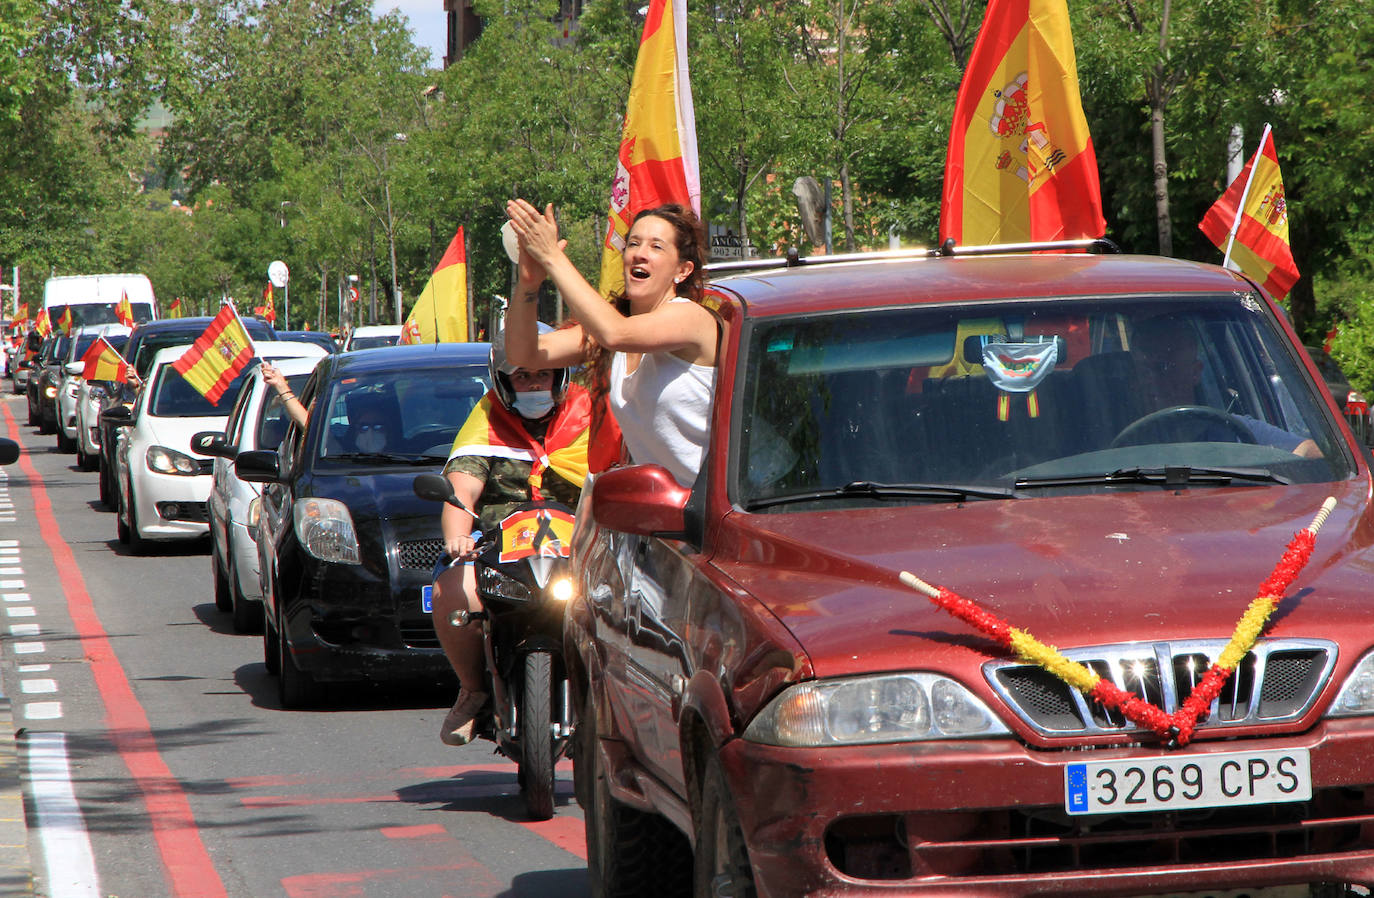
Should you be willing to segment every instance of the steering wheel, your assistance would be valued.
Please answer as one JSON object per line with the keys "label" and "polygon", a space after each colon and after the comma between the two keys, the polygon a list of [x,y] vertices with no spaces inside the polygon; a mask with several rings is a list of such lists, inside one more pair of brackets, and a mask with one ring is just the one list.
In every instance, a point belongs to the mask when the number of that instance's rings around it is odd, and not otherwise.
{"label": "steering wheel", "polygon": [[1153,428],[1165,430],[1188,426],[1187,422],[1192,421],[1198,435],[1205,433],[1208,425],[1220,425],[1234,436],[1237,443],[1257,444],[1255,436],[1243,423],[1230,414],[1208,406],[1186,405],[1177,405],[1154,411],[1139,418],[1122,429],[1110,443],[1110,449],[1139,444],[1135,440]]}

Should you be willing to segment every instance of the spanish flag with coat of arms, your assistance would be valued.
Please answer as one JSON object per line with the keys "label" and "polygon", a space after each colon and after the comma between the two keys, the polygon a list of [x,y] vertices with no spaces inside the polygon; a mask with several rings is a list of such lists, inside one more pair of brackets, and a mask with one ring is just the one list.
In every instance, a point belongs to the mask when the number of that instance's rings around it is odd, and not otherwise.
{"label": "spanish flag with coat of arms", "polygon": [[960,246],[1102,237],[1105,231],[1095,153],[1082,107],[1066,0],[990,0],[959,90],[947,155],[940,230],[941,242],[951,238]]}
{"label": "spanish flag with coat of arms", "polygon": [[206,329],[186,352],[173,364],[173,368],[213,404],[217,403],[237,375],[247,366],[254,356],[253,342],[232,305],[225,304]]}
{"label": "spanish flag with coat of arms", "polygon": [[455,438],[449,457],[473,456],[530,461],[533,465],[529,480],[532,500],[541,500],[542,474],[551,469],[571,484],[582,487],[588,472],[588,429],[590,422],[590,395],[581,385],[569,384],[554,420],[549,425],[542,445],[530,436],[517,415],[502,404],[493,391],[489,391],[477,404]]}
{"label": "spanish flag with coat of arms", "polygon": [[1290,248],[1286,197],[1271,130],[1267,124],[1256,152],[1242,171],[1207,212],[1198,227],[1225,255],[1223,265],[1239,270],[1260,284],[1277,301],[1287,295],[1300,276]]}

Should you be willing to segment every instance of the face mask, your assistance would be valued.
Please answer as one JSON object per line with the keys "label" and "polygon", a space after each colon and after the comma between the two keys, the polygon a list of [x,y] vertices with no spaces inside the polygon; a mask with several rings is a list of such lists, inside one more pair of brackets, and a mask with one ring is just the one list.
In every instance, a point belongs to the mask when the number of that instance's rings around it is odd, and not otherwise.
{"label": "face mask", "polygon": [[524,418],[534,420],[541,418],[554,408],[554,404],[551,391],[516,392],[513,405],[516,412]]}
{"label": "face mask", "polygon": [[381,452],[386,447],[386,435],[380,427],[375,427],[370,429],[363,430],[358,434],[355,442],[359,451],[369,453]]}

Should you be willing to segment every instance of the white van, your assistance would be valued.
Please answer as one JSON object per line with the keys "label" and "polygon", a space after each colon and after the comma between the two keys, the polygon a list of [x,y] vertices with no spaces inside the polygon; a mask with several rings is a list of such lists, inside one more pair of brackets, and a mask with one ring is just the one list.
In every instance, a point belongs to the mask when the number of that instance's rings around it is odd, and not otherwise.
{"label": "white van", "polygon": [[128,295],[135,324],[157,319],[157,308],[151,282],[144,274],[123,273],[51,277],[44,283],[44,309],[48,310],[51,321],[55,324],[66,306],[72,309],[73,327],[117,322],[116,308],[124,295]]}

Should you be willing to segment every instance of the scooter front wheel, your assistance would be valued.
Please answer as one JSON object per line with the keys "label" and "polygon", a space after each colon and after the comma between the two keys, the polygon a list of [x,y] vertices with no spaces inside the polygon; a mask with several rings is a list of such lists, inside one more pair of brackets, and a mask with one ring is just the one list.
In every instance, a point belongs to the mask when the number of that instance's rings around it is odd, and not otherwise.
{"label": "scooter front wheel", "polygon": [[524,665],[523,698],[519,714],[521,757],[519,763],[523,797],[528,815],[534,820],[545,820],[551,818],[554,812],[555,785],[552,728],[553,660],[551,653],[537,650],[525,656]]}

